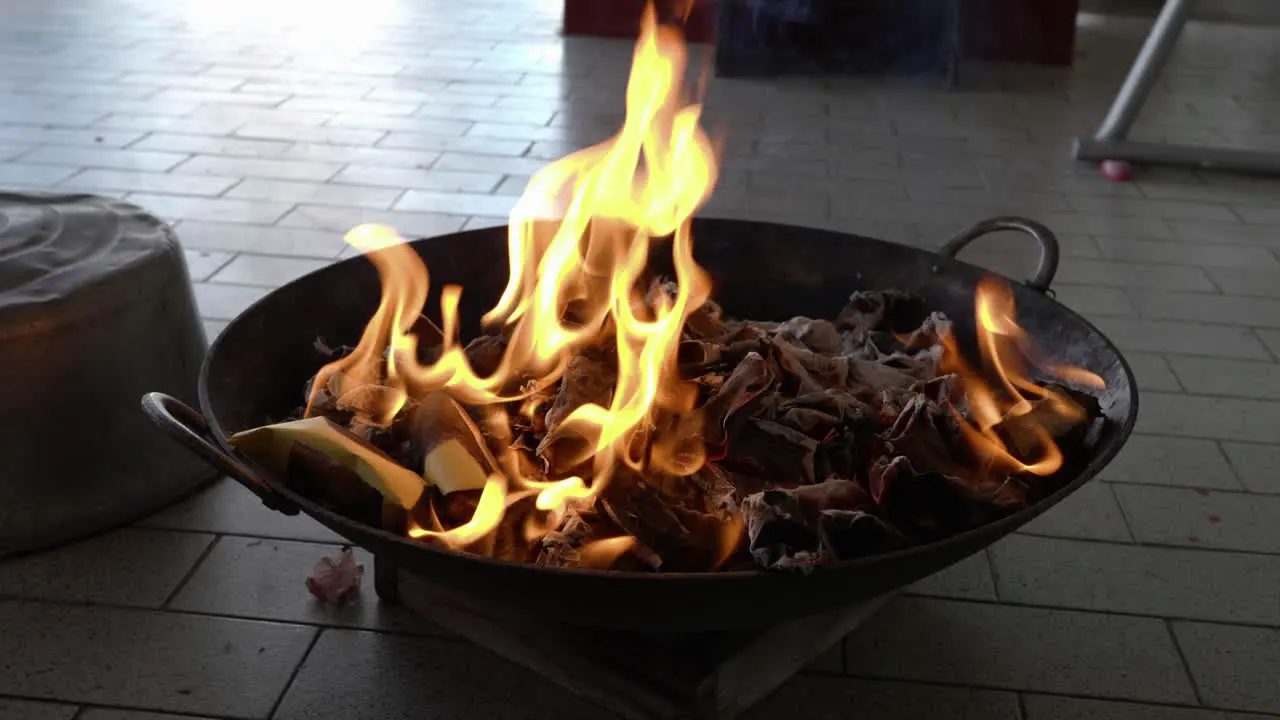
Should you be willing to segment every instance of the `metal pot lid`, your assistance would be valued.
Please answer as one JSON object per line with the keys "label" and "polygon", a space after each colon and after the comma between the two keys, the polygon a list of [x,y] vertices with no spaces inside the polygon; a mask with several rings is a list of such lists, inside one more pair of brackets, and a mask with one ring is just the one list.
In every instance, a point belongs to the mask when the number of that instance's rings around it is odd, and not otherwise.
{"label": "metal pot lid", "polygon": [[25,333],[100,313],[139,294],[154,277],[144,270],[155,256],[178,252],[177,240],[168,224],[129,202],[86,194],[0,193],[0,336]]}

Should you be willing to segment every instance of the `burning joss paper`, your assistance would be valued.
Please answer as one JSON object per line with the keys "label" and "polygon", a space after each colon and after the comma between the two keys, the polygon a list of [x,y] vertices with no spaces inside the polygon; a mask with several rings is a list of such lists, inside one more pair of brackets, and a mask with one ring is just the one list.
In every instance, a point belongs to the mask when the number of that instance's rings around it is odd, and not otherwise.
{"label": "burning joss paper", "polygon": [[[1083,369],[1036,365],[1033,343],[1017,325],[1011,292],[995,280],[980,284],[975,297],[976,343],[961,343],[950,319],[922,299],[894,289],[854,291],[843,307],[813,308],[814,317],[736,319],[711,299],[712,279],[694,259],[690,219],[714,188],[717,162],[698,122],[700,107],[682,99],[687,50],[674,30],[657,27],[650,7],[636,48],[622,131],[613,139],[566,157],[534,175],[510,219],[507,285],[482,319],[482,335],[462,337],[461,287],[439,287],[439,307],[425,307],[431,290],[424,260],[390,228],[366,224],[347,235],[380,273],[382,299],[360,338],[331,338],[356,345],[317,362],[300,419],[237,435],[235,446],[285,476],[298,493],[321,493],[336,511],[367,518],[369,501],[353,483],[409,510],[407,536],[462,552],[553,567],[678,572],[738,569],[801,570],[941,539],[1016,510],[1059,487],[1060,470],[1098,433],[1087,431],[1103,419],[1095,397],[1103,380]],[[300,468],[324,467],[338,465],[323,478]],[[662,256],[662,273],[650,267],[651,256]],[[300,443],[326,460],[296,451]]]}
{"label": "burning joss paper", "polygon": [[[1059,382],[1031,383],[1029,363],[1015,348],[1012,315],[997,315],[979,333],[986,373],[971,369],[957,349],[947,319],[900,293],[859,292],[852,296],[839,322],[804,317],[783,323],[734,320],[706,299],[681,330],[679,346],[699,345],[681,362],[674,348],[668,386],[687,391],[685,410],[655,404],[631,434],[622,455],[600,450],[600,426],[567,433],[578,449],[565,457],[547,440],[593,414],[575,414],[584,407],[606,419],[627,374],[617,337],[600,334],[574,358],[591,357],[587,365],[487,402],[456,400],[449,387],[413,391],[387,427],[373,430],[366,446],[386,449],[376,457],[415,470],[426,509],[411,536],[441,540],[456,549],[549,566],[674,572],[743,567],[807,571],[822,565],[940,539],[995,519],[1026,505],[1036,493],[1055,490],[1051,477],[1064,453],[1079,447],[1102,416],[1096,399],[1086,392],[1092,377],[1077,369]],[[342,420],[359,425],[336,407],[317,405],[332,427]],[[1000,286],[987,282],[979,293],[1000,293]]]}

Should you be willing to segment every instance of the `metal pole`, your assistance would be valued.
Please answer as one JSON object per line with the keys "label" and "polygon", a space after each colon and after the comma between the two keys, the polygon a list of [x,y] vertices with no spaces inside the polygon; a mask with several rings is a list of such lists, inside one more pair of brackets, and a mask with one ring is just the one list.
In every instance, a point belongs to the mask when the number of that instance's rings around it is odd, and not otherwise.
{"label": "metal pole", "polygon": [[1124,138],[1133,124],[1169,57],[1190,14],[1194,0],[1167,0],[1164,5],[1135,61],[1104,122],[1094,137],[1098,140],[1114,140]]}
{"label": "metal pole", "polygon": [[1078,160],[1101,161],[1109,160],[1266,174],[1280,174],[1280,153],[1271,151],[1189,146],[1150,142],[1135,142],[1127,139],[1128,134],[1169,57],[1190,15],[1194,0],[1166,0],[1164,5],[1104,121],[1092,137],[1076,137],[1074,144],[1074,155]]}

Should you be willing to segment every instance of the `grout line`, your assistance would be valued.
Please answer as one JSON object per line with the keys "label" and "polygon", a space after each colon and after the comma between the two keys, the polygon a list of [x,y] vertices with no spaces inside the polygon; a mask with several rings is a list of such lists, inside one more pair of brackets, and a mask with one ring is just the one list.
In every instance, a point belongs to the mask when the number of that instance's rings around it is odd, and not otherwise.
{"label": "grout line", "polygon": [[[1211,706],[1181,704],[1174,702],[1105,695],[1092,695],[1059,691],[1010,687],[1006,685],[987,684],[978,682],[966,683],[934,679],[925,680],[907,677],[897,677],[885,675],[850,674],[845,677],[875,682],[907,684],[946,689],[973,689],[989,691],[1095,701],[1172,709],[1219,709]],[[1256,718],[1263,720],[1276,716],[1252,711],[1230,710],[1244,718]]]}
{"label": "grout line", "polygon": [[[1246,444],[1273,447],[1280,447],[1280,442],[1271,443],[1235,438],[1223,438],[1165,433],[1148,430],[1131,433],[1135,436],[1152,437],[1175,440],[1199,440],[1217,442],[1238,442]],[[1250,399],[1236,396],[1224,396],[1200,395],[1164,392],[1163,394],[1179,397],[1203,397],[1213,399],[1220,399],[1241,401]],[[1253,401],[1276,405],[1280,405],[1280,401],[1273,401],[1255,400]],[[1154,394],[1158,391],[1146,391],[1146,395]],[[1133,483],[1137,484],[1153,484],[1151,483]]]}
{"label": "grout line", "polygon": [[1192,689],[1198,704],[1203,706],[1205,703],[1198,683],[1187,659],[1186,654],[1179,641],[1171,620],[1165,620],[1164,625],[1182,665],[1190,686]]}
{"label": "grout line", "polygon": [[243,718],[206,712],[197,714],[176,710],[160,710],[155,707],[133,706],[123,704],[117,705],[81,702],[59,699],[54,699],[44,696],[15,694],[11,693],[0,693],[0,699],[11,699],[41,703],[68,705],[78,706],[76,712],[70,720],[81,720],[88,712],[99,709],[133,711],[149,714],[158,714],[165,717],[188,718],[195,720],[243,720]]}
{"label": "grout line", "polygon": [[278,536],[186,528],[145,525],[146,519],[125,528],[132,529],[206,535],[214,535],[219,537],[236,539],[243,538],[328,546],[339,548],[353,544],[349,541],[342,538],[332,540],[312,539],[304,539],[291,536]]}
{"label": "grout line", "polygon": [[[407,632],[401,629],[381,628],[353,625],[336,625],[298,619],[285,619],[160,607],[151,607],[105,602],[96,602],[0,594],[0,601],[12,601],[65,607],[92,608],[98,607],[132,612],[167,614],[330,629],[376,633],[395,636],[458,639],[457,636],[423,632]],[[913,592],[906,596],[933,602],[968,604],[992,607],[1025,609],[1126,618],[1165,621],[1181,621],[1232,628],[1260,628],[1280,630],[1280,622],[1230,621],[1198,617],[1163,615],[1125,611],[1036,604],[1005,600],[996,601],[969,597],[930,595]],[[431,619],[413,615],[429,625]]]}
{"label": "grout line", "polygon": [[[1241,495],[1251,497],[1278,497],[1280,493],[1250,491],[1246,488],[1229,488],[1205,487],[1185,485],[1174,485],[1151,482],[1142,482],[1127,480],[1116,480],[1099,477],[1095,481],[1112,486],[1123,485],[1139,487],[1155,487],[1175,491],[1185,491],[1203,493],[1233,495]],[[1087,539],[1097,542],[1116,542],[1116,541],[1082,537],[1047,535],[1040,533],[1028,532],[1020,528],[1017,533],[1045,537],[1058,537],[1074,539]],[[1189,547],[1181,545],[1166,545],[1170,547]],[[1261,553],[1265,554],[1280,554],[1280,553]],[[1265,445],[1261,447],[1272,447]],[[1229,468],[1234,471],[1234,467]]]}
{"label": "grout line", "polygon": [[1280,350],[1273,350],[1269,344],[1263,341],[1258,328],[1249,328],[1249,330],[1262,347],[1265,352],[1276,362],[1280,362]]}
{"label": "grout line", "polygon": [[[1280,294],[1264,294],[1251,290],[1243,290],[1228,292],[1219,289],[1213,292],[1192,290],[1176,290],[1172,291],[1156,290],[1148,292],[1165,292],[1222,296],[1222,297],[1249,300],[1276,301],[1280,300]],[[1214,270],[1220,270],[1230,272],[1248,272],[1248,268],[1208,268]],[[1274,273],[1280,279],[1280,267],[1269,267],[1264,270]],[[1206,273],[1211,283],[1215,283],[1215,287],[1218,287],[1210,274]]]}
{"label": "grout line", "polygon": [[[261,257],[265,259],[294,260],[312,261],[319,260],[333,261],[337,256],[301,255],[286,254],[248,250],[234,250],[206,247],[192,247],[184,245],[184,249],[196,252],[206,252],[229,253],[239,256],[256,257]],[[261,228],[268,229],[274,226],[259,226]],[[341,236],[341,233],[334,233],[335,236]],[[309,228],[295,228],[301,230],[306,230]],[[238,283],[220,283],[233,285]],[[345,245],[341,250],[346,250]]]}
{"label": "grout line", "polygon": [[1224,268],[1206,268],[1201,268],[1201,272],[1204,277],[1216,291],[1214,294],[1225,296],[1231,296],[1224,288],[1222,283],[1216,279],[1210,270],[1223,270]]}
{"label": "grout line", "polygon": [[1027,720],[1028,714],[1025,696],[1026,691],[1019,690],[1015,696],[1016,710],[1019,720]]}
{"label": "grout line", "polygon": [[1099,615],[1114,617],[1167,621],[1182,621],[1219,626],[1276,629],[1280,630],[1280,620],[1272,623],[1216,620],[1192,617],[1155,615],[1126,611],[1085,608],[1057,605],[1041,605],[1010,600],[992,601],[968,597],[929,595],[913,593],[907,596],[934,601],[1001,607]]}
{"label": "grout line", "polygon": [[[1132,541],[1140,546],[1160,547],[1164,545],[1157,543],[1141,543],[1133,529],[1133,523],[1129,515],[1114,488],[1114,484],[1105,481],[1103,484],[1119,511],[1127,533]],[[1213,549],[1209,551],[1217,552],[1219,550]],[[1189,549],[1202,549],[1193,547]],[[1187,489],[1193,491],[1193,489]]]}
{"label": "grout line", "polygon": [[999,574],[994,559],[991,554],[991,547],[990,545],[982,549],[982,553],[986,561],[987,569],[992,581],[992,592],[995,597],[995,602],[1000,603],[1002,600],[1000,592]]}
{"label": "grout line", "polygon": [[208,544],[201,554],[174,587],[161,604],[159,609],[163,610],[168,609],[170,604],[179,594],[209,556],[221,540],[221,535],[214,535],[213,539]]}
{"label": "grout line", "polygon": [[[239,249],[239,250],[205,246],[194,246],[183,243],[183,249],[198,252],[209,252],[228,253],[240,255],[291,260],[324,260],[332,262],[337,258],[337,254],[327,256],[321,255],[308,255],[288,254]],[[296,228],[289,226],[269,226],[259,225],[254,227],[261,229],[273,229],[298,230],[302,231],[313,230],[323,233],[327,231],[310,228]],[[231,224],[225,231],[230,232],[246,227]],[[184,221],[178,220],[171,223],[177,229],[181,229],[176,223]],[[193,222],[207,223],[212,221],[194,220]],[[334,232],[334,237],[340,237],[341,233]],[[346,249],[345,246],[336,251],[339,253]]]}
{"label": "grout line", "polygon": [[[1176,246],[1183,245],[1202,248],[1247,249],[1251,248],[1274,253],[1276,248],[1268,244],[1241,242],[1200,242],[1179,238],[1138,237],[1132,238],[1123,238],[1112,235],[1093,234],[1088,237],[1114,240],[1157,243],[1168,246],[1171,251],[1176,250]],[[1224,270],[1243,269],[1238,266],[1208,266],[1195,264],[1167,262],[1157,258],[1141,259],[1129,259],[1100,256],[1095,259],[1103,259],[1121,263],[1164,266],[1169,267],[1194,267]],[[1115,219],[1115,216],[1104,215],[1091,217],[1100,217],[1106,219]],[[1255,225],[1244,225],[1243,227],[1266,227]],[[1233,227],[1237,227],[1228,223],[1221,223]],[[1068,235],[1073,233],[1062,233]],[[1279,231],[1280,226],[1276,226]]]}
{"label": "grout line", "polygon": [[165,718],[171,717],[176,718],[190,718],[194,720],[242,720],[235,716],[223,715],[216,712],[202,712],[198,714],[182,711],[165,709],[161,710],[154,707],[131,706],[125,705],[111,705],[92,703],[80,703],[80,708],[77,714],[72,720],[77,720],[91,711],[99,709],[110,710],[123,710],[132,716],[134,711],[146,714],[157,714]]}
{"label": "grout line", "polygon": [[282,705],[290,690],[296,681],[307,661],[326,629],[321,628],[314,633],[307,647],[290,674],[278,696],[267,714],[267,718],[274,718]]}
{"label": "grout line", "polygon": [[[409,613],[413,617],[429,627],[439,628],[439,631],[426,630],[418,632],[395,628],[329,624],[311,620],[278,618],[163,607],[154,607],[108,602],[87,602],[80,600],[29,597],[0,594],[0,602],[17,602],[68,608],[93,609],[97,608],[136,613],[145,613],[271,624],[285,626],[373,633],[390,636],[441,640],[466,641],[461,637],[448,633],[447,628],[435,624],[428,618]],[[1194,622],[1216,624],[1212,621],[1186,619]]]}
{"label": "grout line", "polygon": [[[1187,388],[1178,374],[1169,358],[1170,356],[1185,357],[1176,353],[1153,353],[1160,363],[1174,380],[1179,392],[1185,394],[1189,394]],[[1262,361],[1252,361],[1256,363]]]}
{"label": "grout line", "polygon": [[[282,227],[279,223],[283,220],[299,210],[305,203],[296,202],[288,204],[288,208],[265,227],[270,227],[274,228],[278,227]],[[336,177],[337,172],[333,173]],[[326,179],[324,183],[329,182]]]}
{"label": "grout line", "polygon": [[[237,177],[233,183],[224,189],[215,196],[217,198],[232,199],[227,195],[230,191],[243,184],[243,183],[250,178],[244,177]],[[196,157],[203,157],[205,154],[201,154]]]}
{"label": "grout line", "polygon": [[[1166,391],[1148,390],[1145,394],[1163,394],[1181,397],[1195,397],[1212,399],[1242,401],[1271,404],[1280,406],[1280,398],[1190,392],[1186,391],[1175,393]],[[1200,359],[1206,359],[1232,362],[1253,363],[1267,366],[1276,364],[1280,359],[1275,362],[1241,359],[1217,358],[1205,356],[1184,356]],[[1200,436],[1163,434],[1146,431],[1136,434],[1145,435],[1155,435],[1188,439],[1221,440],[1219,438]],[[1151,354],[1162,354],[1146,351],[1136,351]],[[1251,444],[1268,444],[1255,441]],[[1271,444],[1280,445],[1280,442]],[[1241,328],[1251,330],[1253,328]]]}
{"label": "grout line", "polygon": [[[289,283],[283,282],[268,285],[266,284],[255,284],[239,282],[230,282],[218,281],[210,279],[198,282],[193,282],[193,285],[215,285],[228,287],[251,288],[271,292]],[[337,258],[296,258],[299,259],[328,260],[332,261]],[[236,318],[209,318],[212,319],[222,319],[231,320]],[[219,251],[222,252],[230,252],[228,251]]]}
{"label": "grout line", "polygon": [[[1241,494],[1256,495],[1268,495],[1271,493],[1261,493],[1250,491],[1243,479],[1240,469],[1232,462],[1230,453],[1227,452],[1223,444],[1226,441],[1218,440],[1213,442],[1215,447],[1241,489],[1237,492]],[[1266,444],[1261,447],[1271,447]]]}
{"label": "grout line", "polygon": [[[121,146],[120,149],[125,150],[135,149],[136,146],[152,136],[155,131],[153,130],[142,131],[142,134],[137,138]],[[186,162],[186,160],[184,160],[168,170],[164,171],[166,173]],[[105,117],[97,122],[100,122],[119,113],[110,113]]]}
{"label": "grout line", "polygon": [[[219,264],[216,269],[209,273],[205,279],[197,282],[209,282],[244,253],[221,251],[229,256],[226,260]],[[194,252],[201,252],[197,250],[191,250]],[[198,281],[192,280],[193,284]],[[208,253],[213,251],[204,251]]]}

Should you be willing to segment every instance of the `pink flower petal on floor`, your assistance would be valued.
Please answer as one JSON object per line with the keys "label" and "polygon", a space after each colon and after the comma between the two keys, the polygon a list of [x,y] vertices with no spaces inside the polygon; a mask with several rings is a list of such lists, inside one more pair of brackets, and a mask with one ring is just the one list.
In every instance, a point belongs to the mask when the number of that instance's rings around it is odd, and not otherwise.
{"label": "pink flower petal on floor", "polygon": [[315,597],[328,604],[339,605],[358,594],[364,571],[364,565],[356,562],[351,547],[346,547],[335,557],[327,556],[320,559],[306,580],[306,586]]}

